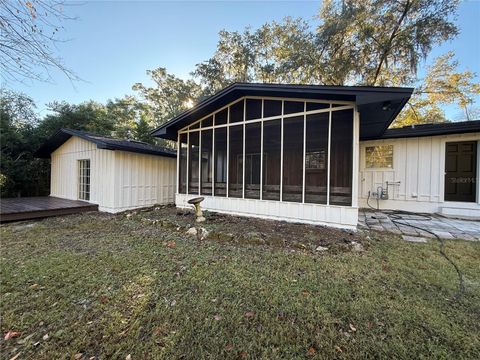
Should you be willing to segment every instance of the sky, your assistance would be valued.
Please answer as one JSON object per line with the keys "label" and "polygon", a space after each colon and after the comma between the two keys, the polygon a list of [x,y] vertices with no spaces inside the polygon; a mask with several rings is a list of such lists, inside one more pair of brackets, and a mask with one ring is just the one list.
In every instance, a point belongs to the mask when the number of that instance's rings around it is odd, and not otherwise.
{"label": "sky", "polygon": [[[134,93],[131,88],[135,82],[150,83],[146,70],[165,66],[168,72],[182,78],[188,78],[195,65],[211,57],[215,50],[220,29],[241,31],[248,26],[256,28],[267,22],[282,20],[286,16],[301,17],[311,21],[321,6],[321,1],[213,1],[175,2],[153,1],[93,1],[78,3],[68,3],[66,10],[68,14],[76,16],[77,20],[65,22],[62,38],[69,40],[58,45],[58,52],[65,62],[83,81],[72,83],[60,72],[52,71],[53,83],[11,84],[11,88],[25,93],[33,98],[41,115],[47,113],[46,104],[54,100],[78,103],[92,99],[100,102]],[[461,69],[468,69],[480,75],[480,0],[462,2],[459,9],[458,23],[461,33],[457,38],[434,49],[420,68],[420,75],[424,73],[425,64],[430,64],[433,58],[454,49]],[[445,109],[448,118],[454,119],[460,113],[460,109],[451,106]],[[480,96],[476,105],[480,106]]]}

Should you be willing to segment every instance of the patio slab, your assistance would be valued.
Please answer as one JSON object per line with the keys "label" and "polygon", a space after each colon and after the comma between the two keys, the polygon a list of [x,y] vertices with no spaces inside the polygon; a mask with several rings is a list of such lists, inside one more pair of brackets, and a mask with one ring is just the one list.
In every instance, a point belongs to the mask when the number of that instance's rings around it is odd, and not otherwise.
{"label": "patio slab", "polygon": [[[359,212],[359,220],[358,224],[359,228],[382,231],[399,234],[407,241],[424,242],[429,238],[435,237],[431,232],[443,239],[459,239],[473,241],[480,241],[480,221],[476,220],[466,220],[446,218],[436,214],[426,216],[418,214],[405,214],[370,210],[362,208]],[[424,241],[414,241],[422,238]],[[424,229],[429,231],[421,230]]]}

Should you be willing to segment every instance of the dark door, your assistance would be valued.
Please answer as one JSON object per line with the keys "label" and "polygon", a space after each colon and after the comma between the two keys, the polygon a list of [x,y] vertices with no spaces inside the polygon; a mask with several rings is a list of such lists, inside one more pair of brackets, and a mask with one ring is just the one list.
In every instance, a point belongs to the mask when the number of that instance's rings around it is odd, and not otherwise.
{"label": "dark door", "polygon": [[476,171],[477,144],[474,140],[467,142],[446,142],[446,149],[445,174],[445,201],[476,202]]}

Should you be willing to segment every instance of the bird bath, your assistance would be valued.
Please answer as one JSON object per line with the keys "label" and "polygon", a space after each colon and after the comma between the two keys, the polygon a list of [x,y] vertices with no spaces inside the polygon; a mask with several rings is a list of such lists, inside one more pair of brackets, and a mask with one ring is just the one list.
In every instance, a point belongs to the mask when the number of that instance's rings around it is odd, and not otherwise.
{"label": "bird bath", "polygon": [[201,222],[205,221],[205,217],[203,217],[203,214],[201,209],[200,204],[204,199],[204,197],[198,197],[188,200],[188,203],[194,205],[195,209],[196,220],[197,222]]}

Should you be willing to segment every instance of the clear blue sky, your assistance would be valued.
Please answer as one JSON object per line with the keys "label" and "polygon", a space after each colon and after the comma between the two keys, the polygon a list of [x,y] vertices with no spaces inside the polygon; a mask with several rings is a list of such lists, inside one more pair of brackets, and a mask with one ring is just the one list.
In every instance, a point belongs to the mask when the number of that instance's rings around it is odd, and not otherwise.
{"label": "clear blue sky", "polygon": [[[113,1],[109,2],[91,2],[68,6],[67,13],[78,16],[78,20],[66,22],[63,37],[72,40],[59,45],[59,53],[66,65],[75,71],[85,82],[71,84],[61,73],[53,72],[55,83],[35,83],[28,86],[15,85],[15,90],[23,91],[36,101],[39,112],[45,114],[45,104],[54,100],[64,100],[74,104],[91,99],[101,102],[132,93],[131,86],[136,82],[150,82],[144,71],[162,66],[179,77],[186,78],[196,64],[209,58],[214,52],[218,38],[217,33],[222,29],[242,31],[246,26],[256,27],[273,20],[280,20],[286,16],[309,18],[315,16],[320,6],[321,1],[271,1],[257,2],[249,1],[237,2],[225,1],[210,2]],[[466,1],[461,4],[458,18],[461,34],[453,41],[434,49],[426,64],[434,57],[451,50],[455,51],[463,69],[467,68],[480,74],[480,1]],[[452,119],[460,110],[449,107],[446,115]]]}

